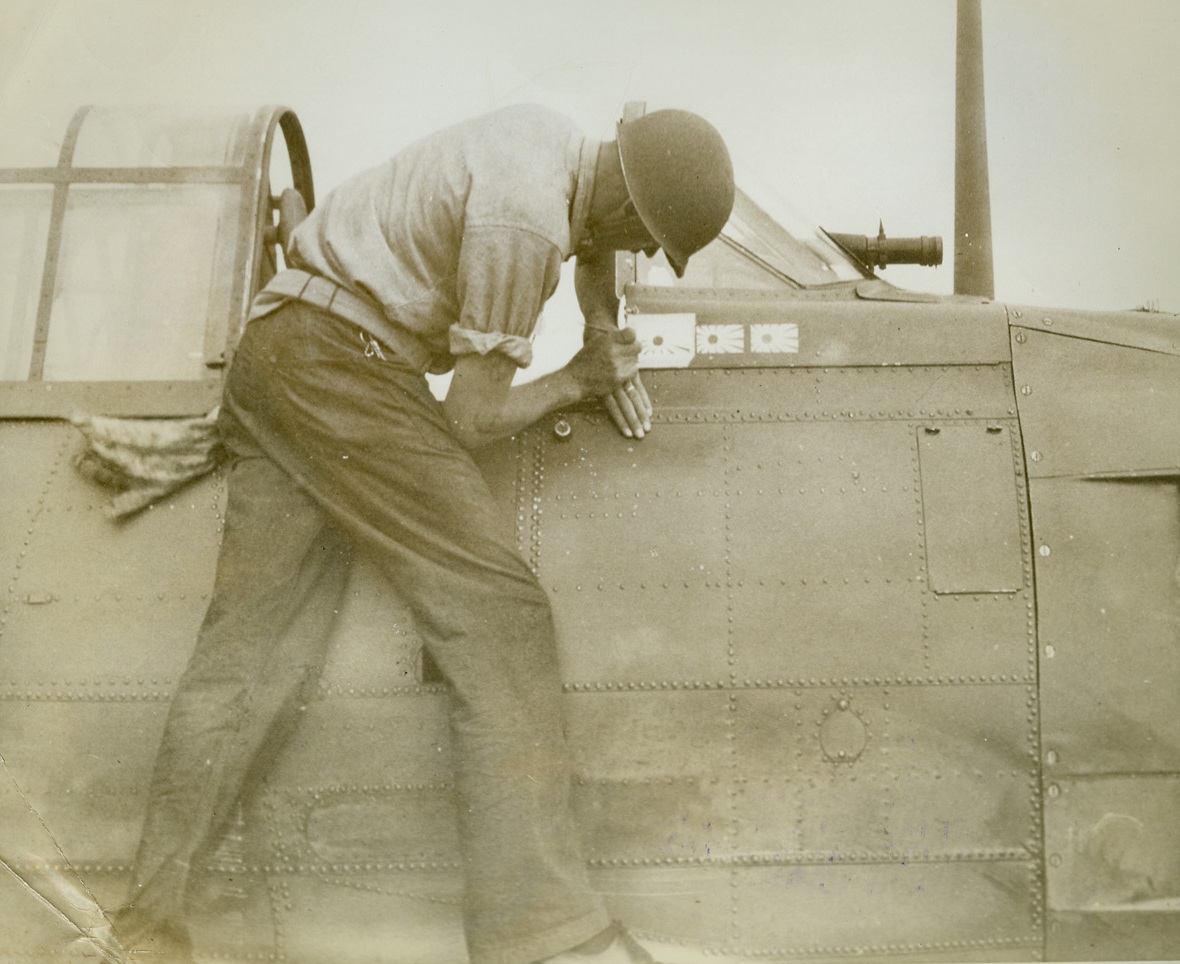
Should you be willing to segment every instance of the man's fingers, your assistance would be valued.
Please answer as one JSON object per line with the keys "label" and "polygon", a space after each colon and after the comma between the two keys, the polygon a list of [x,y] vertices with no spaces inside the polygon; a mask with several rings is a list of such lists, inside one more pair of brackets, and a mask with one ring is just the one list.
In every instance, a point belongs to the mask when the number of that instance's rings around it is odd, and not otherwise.
{"label": "man's fingers", "polygon": [[625,426],[629,430],[628,434],[632,434],[639,438],[642,434],[642,425],[635,412],[633,405],[621,387],[613,393],[612,398]]}
{"label": "man's fingers", "polygon": [[646,429],[650,431],[650,420],[654,410],[652,403],[645,387],[639,375],[637,375],[631,381],[628,393],[636,403],[637,410],[644,420]]}
{"label": "man's fingers", "polygon": [[650,423],[646,420],[639,408],[632,383],[628,382],[615,393],[621,411],[623,415],[636,437],[642,438],[650,427]]}
{"label": "man's fingers", "polygon": [[620,431],[627,437],[643,438],[645,434],[644,419],[637,413],[634,403],[623,388],[620,388],[606,398],[606,406]]}
{"label": "man's fingers", "polygon": [[649,417],[643,408],[642,400],[632,380],[625,384],[619,392],[622,398],[620,407],[630,422],[636,423],[641,430],[646,431],[650,429]]}
{"label": "man's fingers", "polygon": [[633,430],[628,426],[618,403],[613,395],[608,395],[603,398],[604,406],[610,415],[619,432],[628,438],[633,437]]}

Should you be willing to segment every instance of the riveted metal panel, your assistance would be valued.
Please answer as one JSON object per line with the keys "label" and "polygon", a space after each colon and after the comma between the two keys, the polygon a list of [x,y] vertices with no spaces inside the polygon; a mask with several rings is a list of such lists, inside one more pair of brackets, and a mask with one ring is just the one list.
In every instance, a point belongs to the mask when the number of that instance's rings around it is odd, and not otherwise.
{"label": "riveted metal panel", "polygon": [[[660,679],[663,654],[674,645],[687,678],[717,679],[724,645],[730,671],[747,678],[839,677],[958,669],[960,674],[1028,663],[1027,608],[992,620],[958,609],[959,621],[928,614],[921,491],[913,417],[974,414],[973,404],[1001,414],[1011,410],[1010,389],[1001,365],[925,370],[660,372],[650,382],[658,401],[657,427],[646,440],[622,445],[602,418],[573,415],[571,441],[554,442],[544,430],[532,435],[541,445],[532,511],[530,549],[556,604],[571,679]],[[931,623],[955,648],[965,622],[985,624],[986,641],[976,645],[970,632],[959,647],[973,657],[958,666],[930,636]],[[1028,541],[1009,448],[1007,483],[1019,527],[1014,550],[1023,583]],[[964,420],[954,428],[982,433],[996,427],[1007,440],[1009,423]],[[997,648],[998,622],[1011,627],[1003,655]],[[865,408],[827,408],[839,397]],[[890,648],[864,644],[884,635],[892,640]],[[597,562],[604,552],[616,560],[607,570]],[[852,590],[863,605],[844,605]],[[708,646],[685,646],[688,640],[709,639]],[[828,645],[834,637],[850,641],[842,647]],[[623,640],[615,649],[603,640]]]}
{"label": "riveted metal panel", "polygon": [[[268,890],[268,879],[261,862],[251,853],[249,865],[238,859],[226,861],[218,854],[213,859],[221,861],[219,865],[199,867],[191,882],[189,924],[195,946],[201,949],[197,954],[213,960],[260,960],[273,955],[276,949],[274,941],[275,904]],[[106,906],[120,906],[116,900]],[[119,900],[125,899],[126,885]]]}
{"label": "riveted metal panel", "polygon": [[743,692],[735,695],[734,738],[739,780],[736,808],[737,852],[783,861],[864,860],[900,855],[968,861],[1001,855],[1011,859],[1035,848],[1038,831],[1035,737],[1035,700],[1030,687],[1010,686],[916,686]]}
{"label": "riveted metal panel", "polygon": [[22,566],[35,532],[36,521],[51,504],[50,492],[58,474],[68,470],[69,439],[60,426],[37,424],[13,424],[0,422],[0,482],[2,486],[4,511],[0,515],[0,564],[9,597],[17,593]]}
{"label": "riveted metal panel", "polygon": [[873,693],[858,693],[848,708],[846,725],[824,731],[824,712],[836,695],[829,690],[799,691],[746,691],[734,695],[733,741],[739,780],[736,790],[734,825],[737,852],[777,862],[806,862],[809,854],[821,853],[825,856],[888,849],[885,835],[887,779],[882,781],[879,733],[873,734],[865,720],[865,703],[876,703]]}
{"label": "riveted metal panel", "polygon": [[1036,478],[1106,472],[1180,467],[1180,435],[1171,429],[1180,421],[1180,356],[1102,343],[1017,327],[1012,334],[1014,375],[1029,474]]}
{"label": "riveted metal panel", "polygon": [[[727,734],[730,699],[724,692],[593,692],[573,693],[567,704],[567,730],[577,773],[572,793],[584,851],[592,867],[604,870],[641,867],[678,892],[692,894],[702,887],[715,887],[715,863],[732,856],[734,845],[731,829],[732,755]],[[657,890],[652,896],[659,921],[688,914],[691,908],[676,904],[671,892]],[[629,883],[627,893],[642,894],[641,885]]]}
{"label": "riveted metal panel", "polygon": [[78,411],[121,417],[155,417],[204,415],[219,402],[221,391],[221,378],[209,378],[201,381],[172,382],[25,382],[0,384],[0,419],[43,418],[66,419]]}
{"label": "riveted metal panel", "polygon": [[969,425],[924,425],[917,432],[921,471],[921,483],[926,552],[931,588],[937,593],[1013,593],[1025,587],[1025,558],[1021,527],[1022,479],[1017,474],[1012,438],[1007,426],[998,423]]}
{"label": "riveted metal panel", "polygon": [[417,873],[375,872],[362,866],[334,872],[331,867],[275,874],[270,881],[271,900],[275,908],[273,955],[290,964],[316,964],[339,959],[341,947],[347,947],[351,959],[407,964],[450,964],[467,959],[460,912],[459,877],[452,873]]}
{"label": "riveted metal panel", "polygon": [[[8,626],[7,645],[0,653],[0,672],[4,679],[46,698],[79,698],[91,694],[101,698],[116,698],[130,693],[168,699],[188,661],[205,604],[201,594],[176,591],[169,596],[161,586],[154,595],[115,593],[61,597],[57,594],[70,591],[59,581],[44,589],[39,581],[31,602],[18,602]],[[141,617],[130,620],[129,613]]]}
{"label": "riveted metal panel", "polygon": [[[101,911],[122,906],[130,885],[130,864],[94,863],[61,859],[51,863],[5,858],[12,871],[0,873],[0,951],[0,959],[7,964],[42,964],[50,960],[99,959],[80,939],[82,932],[104,927],[106,923]],[[224,919],[220,929],[226,931]]]}
{"label": "riveted metal panel", "polygon": [[[287,960],[316,960],[330,942],[343,939],[355,928],[363,931],[381,960],[454,962],[463,959],[459,913],[461,878],[458,862],[450,865],[426,853],[420,860],[383,861],[371,853],[356,861],[320,861],[276,838],[274,855],[277,860],[269,869],[270,888],[276,900],[276,944],[288,950]],[[732,873],[724,866],[698,865],[686,867],[635,857],[589,859],[590,881],[604,897],[612,917],[623,921],[645,937],[666,934],[687,945],[721,945],[726,942],[733,899]]]}
{"label": "riveted metal panel", "polygon": [[943,960],[958,959],[960,954],[986,950],[997,953],[1021,948],[1032,960],[1040,947],[1039,923],[1029,911],[1027,896],[1035,879],[1035,866],[1026,861],[994,861],[976,865],[915,861],[847,866],[838,863],[750,868],[737,875],[735,899],[738,921],[737,952],[769,959],[820,958],[905,958],[918,953],[940,952]]}
{"label": "riveted metal panel", "polygon": [[3,425],[5,489],[21,501],[4,517],[21,527],[2,541],[17,550],[6,570],[6,592],[0,630],[0,740],[6,763],[55,841],[45,854],[45,839],[14,839],[10,823],[4,844],[61,861],[58,846],[82,873],[106,873],[112,879],[111,902],[123,899],[123,879],[135,847],[152,764],[171,690],[191,650],[193,634],[203,611],[220,524],[220,481],[212,478],[181,493],[125,526],[117,527],[101,513],[106,494],[75,477],[67,462],[79,439],[70,426],[40,423]]}
{"label": "riveted metal panel", "polygon": [[1177,555],[1180,544],[1180,504],[1174,483],[1039,480],[1032,483],[1041,656],[1040,664],[1044,746],[1058,772],[1074,774],[1180,770],[1180,743],[1175,724],[1180,708],[1180,593],[1176,580]]}
{"label": "riveted metal panel", "polygon": [[[212,579],[224,500],[223,477],[218,473],[179,492],[118,527],[102,513],[109,494],[81,480],[60,461],[41,492],[13,576],[0,656],[0,673],[13,684],[47,694],[70,695],[136,693],[168,694],[191,654],[193,637],[203,615]],[[73,451],[74,430],[57,425],[62,452]]]}
{"label": "riveted metal panel", "polygon": [[725,671],[723,428],[708,426],[664,426],[641,443],[620,441],[613,427],[601,420],[571,415],[575,435],[569,443],[548,445],[544,460],[544,501],[540,510],[539,575],[551,594],[559,630],[563,671],[569,681],[723,679]]}
{"label": "riveted metal panel", "polygon": [[[59,949],[85,932],[106,924],[100,908],[114,906],[125,894],[126,863],[123,854],[107,853],[98,862],[63,856],[58,835],[64,817],[80,815],[90,795],[80,774],[66,794],[74,790],[75,799],[55,807],[51,825],[37,807],[48,795],[42,777],[17,760],[18,775],[6,760],[0,764],[0,909],[0,959],[32,961],[47,959],[42,950],[55,944]],[[12,747],[12,729],[7,727],[0,742],[6,751]]]}
{"label": "riveted metal panel", "polygon": [[36,949],[64,946],[77,937],[78,932],[43,901],[39,899],[25,883],[9,872],[0,872],[0,905],[6,912],[0,916],[0,959],[15,964],[36,964],[38,955]]}
{"label": "riveted metal panel", "polygon": [[[895,779],[895,808],[889,824],[893,841],[915,852],[935,852],[962,857],[978,856],[992,848],[1006,849],[1011,853],[1036,853],[1039,848],[1038,719],[1035,691],[1027,685],[974,685],[900,688],[883,696],[882,711],[888,734],[887,754]],[[1034,887],[1024,893],[1030,904],[1037,900]]]}
{"label": "riveted metal panel", "polygon": [[729,697],[719,690],[674,691],[669,689],[653,691],[575,692],[567,702],[567,734],[572,746],[576,771],[587,780],[605,781],[648,780],[688,777],[704,782],[725,771],[728,758],[727,741],[723,738],[727,724]]}
{"label": "riveted metal panel", "polygon": [[684,861],[697,863],[725,855],[729,848],[726,839],[731,786],[723,773],[615,780],[578,778],[572,793],[585,856],[592,861],[632,860],[665,862]]}
{"label": "riveted metal panel", "polygon": [[0,780],[11,776],[37,815],[36,821],[4,821],[4,855],[59,861],[63,853],[72,861],[129,864],[138,841],[139,821],[128,816],[141,813],[146,801],[151,769],[167,709],[167,701],[145,702],[129,697],[127,702],[59,702],[50,700],[9,698],[0,702],[0,740],[7,773],[0,773]]}
{"label": "riveted metal panel", "polygon": [[[901,934],[890,955],[964,959],[1009,956],[1038,925],[1036,735],[1029,592],[940,596],[927,581],[917,434],[924,423],[984,430],[996,418],[1012,431],[1006,367],[1000,364],[938,367],[661,372],[648,379],[658,407],[656,431],[641,442],[623,440],[600,414],[573,413],[571,440],[557,442],[548,423],[484,455],[522,551],[551,591],[561,628],[571,746],[577,771],[573,794],[590,868],[613,913],[641,933],[681,945],[673,960],[749,952],[759,957],[870,956]],[[363,559],[356,563],[318,695],[307,706],[298,731],[247,812],[242,835],[273,915],[274,943],[237,944],[224,923],[202,947],[315,961],[360,929],[374,957],[450,961],[463,956],[457,910],[461,873],[455,841],[445,689],[419,683],[416,640],[403,606],[386,595],[383,577]],[[93,577],[103,597],[86,607],[105,625],[183,620],[158,598],[127,598],[129,617],[104,595],[135,589],[134,566],[159,567],[165,590],[187,574],[182,560],[203,560],[210,580],[218,515],[212,480],[177,497],[163,527],[115,530],[100,515],[98,493],[82,489],[64,503],[91,506],[86,539],[119,547],[95,551]],[[84,705],[116,703],[127,686],[162,714],[172,677],[161,672],[159,686],[87,677],[87,689],[29,672],[28,682]],[[931,925],[922,881],[954,894],[947,924]],[[799,900],[770,888],[791,875],[815,886]],[[167,644],[187,657],[195,624]],[[50,605],[21,614],[22,640]],[[959,903],[979,905],[979,919],[964,923]],[[168,555],[139,544],[141,536],[168,546]],[[53,553],[68,553],[68,539],[54,536]],[[136,652],[131,644],[115,650],[123,664]],[[930,869],[926,879],[906,873],[916,863]],[[92,571],[71,560],[75,579]],[[56,575],[38,561],[37,578]]]}
{"label": "riveted metal panel", "polygon": [[384,782],[361,784],[340,783],[269,787],[263,806],[266,827],[263,833],[273,841],[272,849],[288,863],[343,867],[376,863],[386,870],[410,866],[417,870],[432,864],[458,868],[459,857],[454,789],[450,781],[414,782],[403,779],[408,768],[372,770],[368,778],[384,778]]}
{"label": "riveted metal panel", "polygon": [[[458,852],[453,779],[445,692],[424,689],[392,696],[323,697],[308,704],[298,730],[246,812],[245,841],[264,876],[273,913],[273,943],[259,951],[283,954],[285,960],[318,960],[329,945],[361,928],[374,948],[409,956],[393,960],[456,960],[448,935],[462,937],[459,913],[463,877]],[[256,940],[268,932],[255,930],[249,935]]]}
{"label": "riveted metal panel", "polygon": [[[920,655],[920,603],[923,577],[919,492],[911,426],[890,422],[837,422],[793,425],[735,425],[728,434],[726,572],[734,670],[743,678],[788,679],[878,675],[916,666]],[[890,648],[873,645],[884,635],[896,640]],[[846,605],[853,592],[859,604]]]}
{"label": "riveted metal panel", "polygon": [[[430,938],[421,905],[456,900],[461,874],[453,828],[453,791],[431,754],[445,758],[446,724],[440,697],[398,696],[384,699],[322,700],[309,706],[297,745],[287,753],[250,818],[256,832],[271,838],[272,885],[315,901],[317,909],[311,922],[285,918],[280,929],[304,953],[334,932],[338,918],[327,920],[323,908],[339,904],[346,918],[368,912],[384,920],[406,920],[409,931]],[[594,690],[569,696],[569,735],[579,774],[572,792],[593,877],[618,906],[617,913],[655,927],[692,925],[678,934],[720,940],[726,934],[728,873],[708,865],[714,844],[723,854],[730,789],[725,777],[726,742],[718,724],[724,722],[729,699],[721,692],[610,692]],[[422,699],[437,701],[435,727],[424,730]],[[694,899],[708,896],[714,909],[705,913]],[[374,734],[374,716],[387,716],[390,722]],[[330,746],[337,756],[329,766],[323,765]]]}
{"label": "riveted metal panel", "polygon": [[590,862],[590,882],[604,897],[608,911],[614,919],[621,921],[646,944],[662,941],[676,948],[658,956],[659,961],[696,962],[716,960],[717,948],[726,945],[731,928],[731,907],[734,897],[732,872],[724,866],[697,866],[689,869],[672,866],[603,866],[601,862]]}
{"label": "riveted metal panel", "polygon": [[1055,911],[1109,912],[1123,910],[1170,911],[1180,926],[1180,774],[1129,773],[1121,776],[1081,777],[1047,775],[1052,790],[1045,804],[1046,852],[1048,856],[1048,907]]}
{"label": "riveted metal panel", "polygon": [[1150,351],[1180,355],[1180,331],[1176,316],[1144,311],[1085,311],[1020,306],[1010,309],[1011,325],[1028,330],[1042,331],[1091,341],[1144,349]]}
{"label": "riveted metal panel", "polygon": [[[690,935],[730,935],[709,952],[751,944],[761,956],[778,940],[769,906],[749,911],[742,888],[750,867],[808,868],[835,860],[849,867],[857,887],[870,885],[874,867],[898,858],[950,864],[967,880],[1016,863],[1019,890],[1007,895],[1020,927],[1033,934],[1039,912],[1039,794],[1030,534],[1014,452],[1011,386],[1004,365],[918,368],[660,371],[646,376],[657,405],[656,429],[642,442],[621,441],[603,416],[574,413],[569,441],[557,441],[546,424],[525,436],[517,509],[523,544],[552,594],[563,635],[562,662],[571,696],[569,733],[579,772],[574,794],[591,866],[625,874],[638,867],[665,870],[694,894],[727,867],[734,898],[727,928],[710,913]],[[924,425],[1003,439],[1006,461],[993,482],[1009,496],[1016,581],[1010,592],[939,595],[930,588],[918,438]],[[827,947],[830,919],[814,919],[808,945]],[[671,939],[644,911],[633,922],[638,932]],[[684,916],[684,905],[665,893],[659,915]],[[994,932],[987,945],[1002,956],[1030,943],[1005,944]],[[965,940],[947,951],[965,960],[980,949]]]}
{"label": "riveted metal panel", "polygon": [[928,365],[1002,363],[1009,361],[1006,310],[995,304],[946,303],[930,304],[863,302],[852,312],[847,304],[783,296],[761,296],[750,292],[636,287],[627,289],[628,309],[646,315],[693,312],[697,324],[750,329],[754,326],[794,325],[791,345],[776,351],[774,342],[761,351],[748,329],[741,332],[741,353],[714,353],[695,351],[690,360],[693,366],[825,367],[875,365]]}
{"label": "riveted metal panel", "polygon": [[1015,414],[1009,365],[971,364],[958,366],[942,365],[904,367],[890,366],[802,369],[705,369],[675,372],[653,371],[642,376],[655,405],[656,422],[745,421],[774,421],[779,422],[927,418],[1010,418]]}
{"label": "riveted metal panel", "polygon": [[[213,576],[212,558],[219,544],[224,500],[224,479],[216,473],[162,501],[123,524],[114,524],[102,513],[109,494],[85,483],[69,471],[60,472],[44,512],[39,516],[24,565],[24,577],[32,591],[52,591],[61,597],[86,594],[99,595],[146,596],[150,589],[198,594],[207,593]],[[80,542],[87,547],[83,554],[75,550]]]}
{"label": "riveted metal panel", "polygon": [[1052,959],[1172,959],[1180,939],[1180,773],[1146,773],[1074,777],[1045,768],[1048,790],[1045,806],[1046,849],[1049,919],[1047,946]]}
{"label": "riveted metal panel", "polygon": [[[115,526],[101,512],[108,494],[78,479],[68,465],[80,437],[68,424],[7,422],[0,426],[6,511],[1,536],[6,589],[0,621],[0,744],[6,772],[27,796],[29,822],[1,819],[3,854],[32,885],[61,906],[75,906],[84,887],[106,908],[124,901],[152,765],[172,689],[192,647],[192,636],[203,610],[219,533],[220,481],[212,478],[175,496],[127,526]],[[15,946],[37,958],[46,947],[30,935]],[[32,921],[12,903],[3,908]],[[61,948],[69,938],[63,932],[54,943]]]}
{"label": "riveted metal panel", "polygon": [[[1026,588],[1019,593],[972,595],[939,595],[931,592],[924,595],[922,621],[923,655],[919,678],[964,683],[982,683],[1033,682],[1036,677],[1036,608],[1030,577],[1026,576]],[[1027,548],[1030,537],[1026,521],[1023,536]],[[1024,563],[1031,572],[1031,560]]]}
{"label": "riveted metal panel", "polygon": [[1180,944],[1180,930],[1174,913],[1165,911],[1132,910],[1107,912],[1052,912],[1047,915],[1046,959],[1056,961],[1096,960],[1101,961],[1136,960],[1169,961],[1176,958],[1176,949]]}

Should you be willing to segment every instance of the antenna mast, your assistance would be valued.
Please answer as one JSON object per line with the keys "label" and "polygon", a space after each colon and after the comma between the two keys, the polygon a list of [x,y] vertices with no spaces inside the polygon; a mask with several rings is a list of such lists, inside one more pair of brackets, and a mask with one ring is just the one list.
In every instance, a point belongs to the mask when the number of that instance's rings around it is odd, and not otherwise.
{"label": "antenna mast", "polygon": [[994,276],[984,94],[981,0],[958,0],[957,14],[956,85],[956,121],[954,293],[994,298]]}

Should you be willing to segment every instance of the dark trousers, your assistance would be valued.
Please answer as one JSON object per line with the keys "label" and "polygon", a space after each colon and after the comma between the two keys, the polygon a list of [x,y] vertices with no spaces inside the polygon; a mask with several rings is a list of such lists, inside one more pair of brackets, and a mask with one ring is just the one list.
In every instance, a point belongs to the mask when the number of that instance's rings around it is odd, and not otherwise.
{"label": "dark trousers", "polygon": [[248,325],[227,378],[220,425],[233,460],[224,533],[213,595],[193,655],[174,698],[159,752],[128,914],[141,922],[182,920],[190,867],[215,846],[238,797],[279,749],[321,665],[354,547],[371,555],[408,604],[424,644],[449,684],[461,845],[466,877],[464,913],[469,953],[476,964],[522,964],[559,952],[590,938],[610,924],[601,900],[588,885],[569,806],[570,781],[553,624],[546,596],[512,542],[511,533],[470,455],[458,444],[424,378],[388,352],[368,354],[356,327],[307,305],[292,303]]}

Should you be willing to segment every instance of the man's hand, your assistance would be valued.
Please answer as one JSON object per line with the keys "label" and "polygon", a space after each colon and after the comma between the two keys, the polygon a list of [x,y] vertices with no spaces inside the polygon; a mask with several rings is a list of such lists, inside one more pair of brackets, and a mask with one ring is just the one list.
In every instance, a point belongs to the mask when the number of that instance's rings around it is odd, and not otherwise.
{"label": "man's hand", "polygon": [[616,426],[624,436],[642,438],[651,426],[651,403],[638,374],[638,358],[640,347],[635,332],[629,328],[615,329],[588,327],[586,343],[569,363],[568,368],[581,387],[585,398],[601,397]]}
{"label": "man's hand", "polygon": [[602,397],[606,408],[619,431],[626,437],[642,438],[651,428],[652,404],[638,373],[637,358],[640,350],[635,333],[631,329],[617,329],[619,305],[614,286],[614,250],[579,254],[575,276],[575,285],[579,303],[585,319],[584,349],[571,361],[570,366],[576,373],[583,363],[597,365],[590,357],[580,357],[588,352],[601,351],[602,346],[595,343],[607,340],[627,349],[626,365],[615,372],[615,380],[606,379],[610,384],[596,381],[585,397]]}
{"label": "man's hand", "polygon": [[591,399],[608,398],[607,406],[622,435],[641,438],[650,428],[650,402],[638,376],[639,341],[631,329],[595,329],[583,347],[563,369],[513,387],[514,364],[508,357],[494,352],[487,355],[460,354],[442,408],[460,443],[472,449],[523,429],[547,413]]}
{"label": "man's hand", "polygon": [[638,373],[633,378],[604,398],[604,404],[619,431],[627,437],[643,438],[651,429],[652,404]]}
{"label": "man's hand", "polygon": [[578,384],[583,398],[600,398],[611,393],[637,375],[640,346],[635,332],[627,328],[617,329],[596,328],[588,329],[585,343],[565,367]]}

